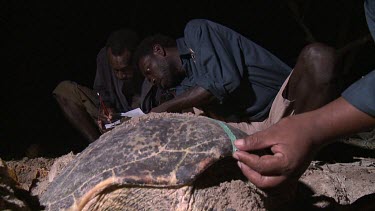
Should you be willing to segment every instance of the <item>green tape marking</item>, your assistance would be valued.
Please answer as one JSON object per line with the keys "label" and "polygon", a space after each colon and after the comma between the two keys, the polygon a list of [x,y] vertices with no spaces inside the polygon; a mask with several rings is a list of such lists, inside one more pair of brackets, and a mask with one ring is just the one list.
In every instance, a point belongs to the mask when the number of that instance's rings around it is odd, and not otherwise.
{"label": "green tape marking", "polygon": [[224,131],[228,136],[230,139],[232,146],[233,153],[237,151],[238,150],[234,144],[234,142],[237,138],[236,137],[231,130],[224,122],[212,119],[216,122],[222,127]]}

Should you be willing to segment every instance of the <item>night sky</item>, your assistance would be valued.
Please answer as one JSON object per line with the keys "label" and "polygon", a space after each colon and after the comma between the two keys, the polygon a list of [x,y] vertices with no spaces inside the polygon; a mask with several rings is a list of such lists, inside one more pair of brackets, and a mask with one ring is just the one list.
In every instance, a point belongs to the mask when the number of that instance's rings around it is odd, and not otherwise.
{"label": "night sky", "polygon": [[[23,157],[30,145],[40,145],[39,156],[52,156],[59,155],[72,151],[79,152],[87,145],[81,136],[69,125],[52,96],[52,91],[60,81],[71,80],[92,88],[96,65],[96,55],[104,45],[107,37],[111,31],[123,27],[133,28],[143,37],[156,33],[162,33],[176,38],[182,35],[184,26],[190,19],[199,18],[209,19],[227,26],[243,34],[272,52],[293,68],[300,50],[308,43],[305,39],[305,34],[294,18],[285,1],[258,0],[254,1],[206,1],[202,0],[174,1],[167,3],[163,1],[103,1],[45,1],[6,1],[0,1],[0,28],[2,52],[1,115],[0,157],[7,159]],[[316,40],[338,48],[368,33],[363,11],[363,2],[356,0],[341,0],[334,1],[316,0],[307,5],[300,5],[303,23],[310,29]],[[351,70],[351,81],[375,68],[375,52],[373,43],[368,43],[357,50]]]}

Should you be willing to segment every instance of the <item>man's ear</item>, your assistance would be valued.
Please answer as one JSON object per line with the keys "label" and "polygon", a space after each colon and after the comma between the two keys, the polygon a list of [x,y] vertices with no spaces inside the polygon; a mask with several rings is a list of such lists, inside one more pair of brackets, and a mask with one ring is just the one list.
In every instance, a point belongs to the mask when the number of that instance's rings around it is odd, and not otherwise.
{"label": "man's ear", "polygon": [[165,49],[159,44],[155,44],[153,47],[153,52],[155,55],[159,55],[164,56],[166,55]]}

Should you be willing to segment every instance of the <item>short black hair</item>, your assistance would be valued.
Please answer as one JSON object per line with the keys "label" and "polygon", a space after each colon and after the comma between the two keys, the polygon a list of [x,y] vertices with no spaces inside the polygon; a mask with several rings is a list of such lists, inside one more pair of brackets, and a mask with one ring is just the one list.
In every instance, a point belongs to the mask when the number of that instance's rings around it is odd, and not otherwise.
{"label": "short black hair", "polygon": [[125,28],[124,29],[120,29],[112,32],[108,38],[105,46],[111,48],[112,52],[112,54],[117,56],[122,54],[125,49],[129,49],[128,50],[133,52],[135,49],[139,41],[139,39],[138,35],[134,30]]}
{"label": "short black hair", "polygon": [[134,55],[134,64],[138,64],[139,59],[147,55],[152,54],[154,45],[157,44],[161,45],[163,47],[176,47],[177,45],[176,41],[174,38],[161,34],[154,34],[156,35],[149,36],[142,40],[136,49]]}

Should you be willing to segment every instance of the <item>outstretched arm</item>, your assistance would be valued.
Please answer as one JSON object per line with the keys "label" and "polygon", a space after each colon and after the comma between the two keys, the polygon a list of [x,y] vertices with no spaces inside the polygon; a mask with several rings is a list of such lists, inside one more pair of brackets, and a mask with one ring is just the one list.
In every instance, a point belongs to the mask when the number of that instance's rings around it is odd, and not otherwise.
{"label": "outstretched arm", "polygon": [[151,112],[179,112],[185,109],[203,106],[213,101],[215,98],[211,93],[203,88],[201,87],[197,86],[193,88],[170,100],[165,102],[158,106],[152,109]]}
{"label": "outstretched arm", "polygon": [[[375,125],[375,118],[359,110],[346,101],[341,97],[336,100],[317,110],[285,118],[278,123],[265,130],[236,141],[235,144],[239,151],[235,152],[233,156],[237,159],[240,167],[244,175],[253,183],[257,186],[264,189],[273,188],[289,181],[297,181],[307,168],[316,152],[323,146],[333,141],[333,138],[357,132]],[[252,153],[252,151],[269,148],[273,154],[260,156]]]}

